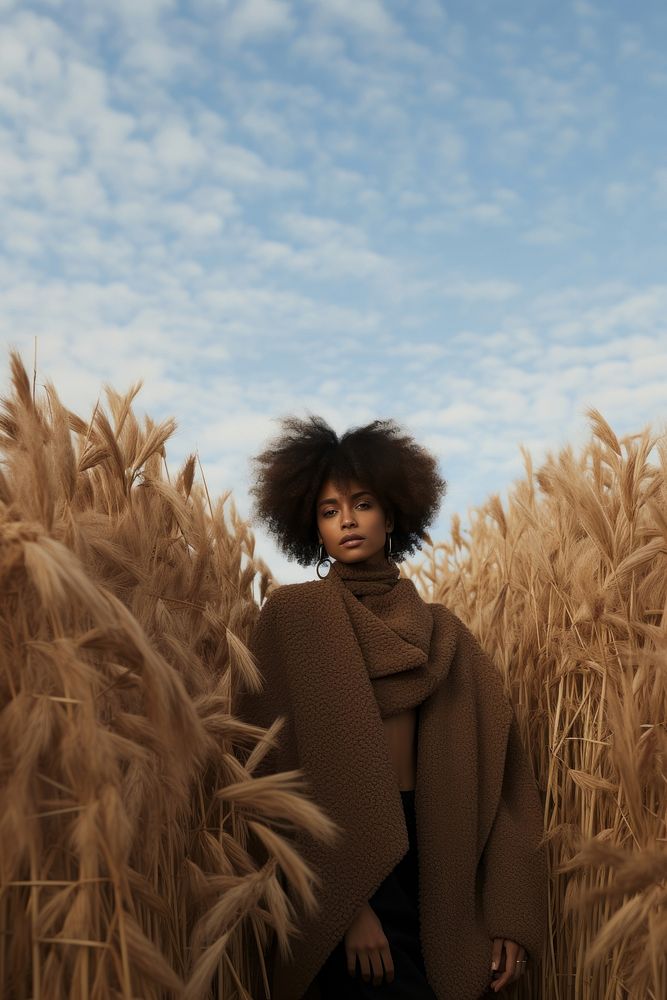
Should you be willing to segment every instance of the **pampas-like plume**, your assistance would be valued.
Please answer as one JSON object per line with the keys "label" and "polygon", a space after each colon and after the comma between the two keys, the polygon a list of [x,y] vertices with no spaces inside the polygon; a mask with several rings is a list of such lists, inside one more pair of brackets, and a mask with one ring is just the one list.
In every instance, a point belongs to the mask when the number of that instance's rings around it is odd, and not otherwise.
{"label": "pampas-like plume", "polygon": [[[545,802],[545,825],[552,875],[549,898],[551,931],[539,968],[523,979],[516,995],[544,1000],[597,1000],[626,997],[630,1000],[659,1000],[667,996],[666,906],[667,834],[667,437],[655,438],[648,430],[619,440],[598,411],[588,411],[594,435],[578,457],[568,448],[549,458],[535,474],[525,451],[526,477],[515,484],[504,509],[496,496],[474,511],[468,537],[462,539],[459,518],[452,519],[452,540],[427,549],[423,564],[405,568],[427,599],[443,601],[468,623],[502,671]],[[647,461],[655,450],[658,464]]]}
{"label": "pampas-like plume", "polygon": [[[108,388],[109,417],[99,404],[88,422],[65,409],[51,385],[42,400],[33,400],[29,379],[17,355],[11,357],[13,390],[0,411],[0,975],[3,997],[78,1000],[251,997],[258,979],[265,978],[262,955],[272,933],[285,950],[294,928],[284,886],[286,879],[309,906],[316,877],[283,838],[282,825],[307,828],[314,837],[331,837],[330,821],[304,795],[298,774],[255,779],[252,772],[281,727],[281,719],[267,732],[237,720],[231,712],[238,687],[259,685],[258,672],[246,645],[261,599],[276,584],[267,566],[254,555],[254,538],[227,495],[213,505],[204,484],[194,483],[196,460],[192,455],[171,484],[164,468],[165,445],[175,423],[140,425],[131,407],[140,385],[122,397]],[[253,837],[264,845],[268,858],[261,866],[247,849]]]}
{"label": "pampas-like plume", "polygon": [[[4,996],[18,1000],[147,998],[250,1000],[268,991],[263,956],[272,942],[288,955],[296,914],[285,883],[308,909],[318,877],[295,852],[289,832],[299,828],[331,841],[333,825],[306,795],[302,772],[258,776],[265,753],[281,737],[282,717],[265,730],[234,717],[237,692],[261,684],[247,641],[261,600],[276,584],[228,494],[212,501],[192,455],[172,482],[165,471],[165,446],[174,423],[140,425],[132,408],[139,384],[122,396],[107,388],[108,416],[99,404],[88,421],[66,410],[51,386],[35,401],[25,368],[12,356],[13,391],[0,412],[0,980]],[[422,563],[403,566],[427,599],[445,602],[470,626],[501,669],[544,797],[546,837],[551,865],[551,936],[539,967],[523,978],[516,994],[546,1000],[661,1000],[666,996],[667,692],[667,440],[645,432],[619,440],[598,411],[589,411],[594,436],[578,457],[568,447],[535,472],[525,448],[526,477],[516,483],[505,507],[496,494],[474,512],[467,538],[454,516],[450,541],[427,545]]]}

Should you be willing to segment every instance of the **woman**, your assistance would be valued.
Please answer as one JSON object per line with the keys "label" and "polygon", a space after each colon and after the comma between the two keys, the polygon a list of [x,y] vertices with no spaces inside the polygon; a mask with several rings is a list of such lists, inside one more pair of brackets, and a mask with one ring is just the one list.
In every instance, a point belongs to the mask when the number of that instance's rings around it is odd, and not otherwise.
{"label": "woman", "polygon": [[319,580],[278,587],[266,598],[250,642],[265,682],[261,694],[243,693],[238,714],[266,728],[281,714],[286,720],[279,747],[263,760],[263,770],[303,769],[314,799],[336,823],[340,837],[331,845],[298,834],[296,847],[318,876],[316,913],[296,906],[298,931],[291,955],[271,954],[272,1000],[336,1000],[382,996],[418,1000],[474,1000],[486,991],[493,995],[521,976],[528,959],[539,956],[546,924],[546,872],[540,800],[498,672],[464,624],[443,605],[423,602],[410,579],[401,578],[396,563],[419,548],[427,526],[433,522],[446,487],[433,457],[392,421],[378,421],[338,436],[321,418],[283,418],[283,433],[254,459],[254,516],[266,523],[287,555],[305,565],[317,562]]}

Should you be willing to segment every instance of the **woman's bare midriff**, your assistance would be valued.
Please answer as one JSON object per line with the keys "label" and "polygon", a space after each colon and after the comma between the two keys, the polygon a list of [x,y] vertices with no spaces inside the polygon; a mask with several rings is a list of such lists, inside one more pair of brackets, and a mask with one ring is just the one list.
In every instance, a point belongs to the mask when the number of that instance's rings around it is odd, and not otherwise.
{"label": "woman's bare midriff", "polygon": [[417,736],[417,708],[411,708],[392,716],[382,719],[390,755],[396,774],[398,785],[401,791],[414,789],[416,780]]}

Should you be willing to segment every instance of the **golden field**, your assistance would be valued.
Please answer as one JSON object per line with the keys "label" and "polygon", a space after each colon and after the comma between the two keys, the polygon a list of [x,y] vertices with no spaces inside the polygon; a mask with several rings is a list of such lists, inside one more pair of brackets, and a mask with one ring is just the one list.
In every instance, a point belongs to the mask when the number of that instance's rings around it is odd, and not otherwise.
{"label": "golden field", "polygon": [[[138,386],[122,397],[111,389],[87,420],[64,409],[51,385],[38,393],[16,355],[12,357],[13,386],[0,415],[0,976],[4,998],[50,998],[251,998],[262,975],[261,953],[272,933],[286,949],[294,927],[285,882],[312,905],[315,876],[292,849],[290,832],[305,825],[313,836],[331,837],[330,821],[306,797],[300,773],[254,776],[265,750],[280,733],[280,718],[268,732],[245,724],[233,715],[237,690],[260,682],[246,645],[262,596],[278,583],[254,549],[254,536],[229,497],[211,498],[194,456],[170,476],[164,448],[175,424],[138,421],[132,406]],[[667,631],[667,439],[644,431],[619,441],[600,414],[590,411],[591,438],[579,455],[566,448],[533,472],[529,458],[504,507],[495,495],[474,512],[465,538],[455,516],[449,539],[426,547],[420,560],[403,567],[427,600],[444,601],[468,624],[497,663],[518,716],[542,794],[550,865],[551,936],[540,964],[515,994],[549,1000],[662,1000],[667,994]]]}

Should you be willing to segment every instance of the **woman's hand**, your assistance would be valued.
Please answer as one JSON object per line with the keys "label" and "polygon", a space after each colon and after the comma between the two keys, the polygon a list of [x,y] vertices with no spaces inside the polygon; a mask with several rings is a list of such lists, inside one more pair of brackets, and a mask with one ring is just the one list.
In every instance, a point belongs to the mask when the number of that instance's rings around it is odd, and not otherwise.
{"label": "woman's hand", "polygon": [[508,984],[517,980],[525,969],[526,954],[524,948],[517,943],[509,939],[495,938],[493,941],[491,973],[501,969],[501,963],[503,948],[505,953],[505,958],[503,970],[500,976],[491,983],[489,988],[497,993]]}
{"label": "woman's hand", "polygon": [[358,958],[363,980],[369,982],[372,974],[374,987],[382,984],[384,973],[387,984],[394,980],[394,967],[389,944],[379,919],[369,903],[365,903],[352,921],[344,935],[344,941],[348,972],[353,978],[356,973],[356,963]]}

